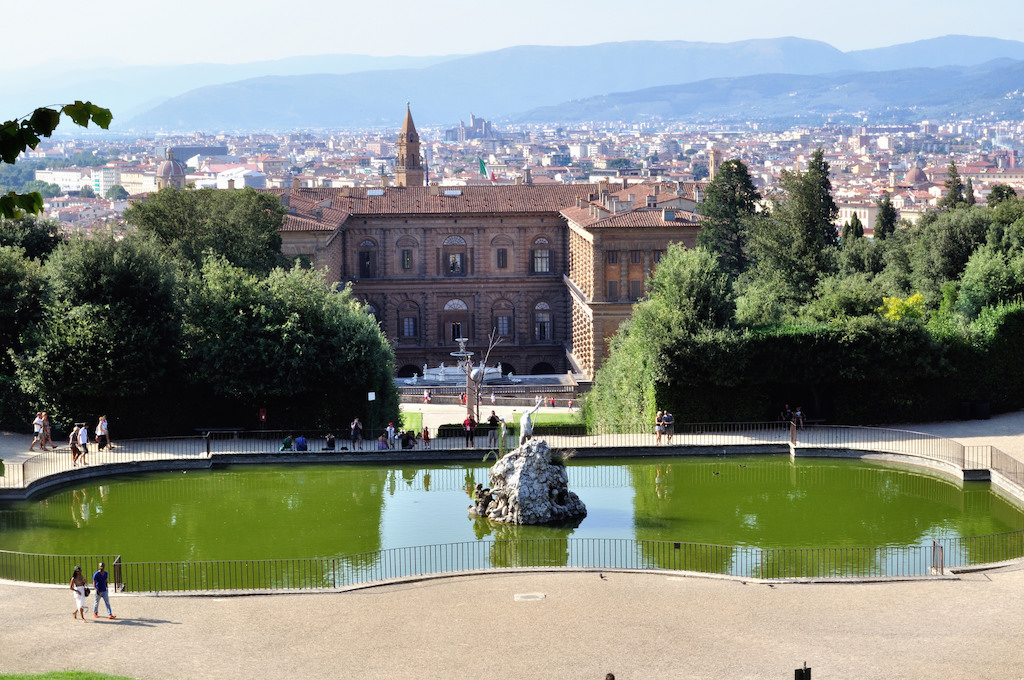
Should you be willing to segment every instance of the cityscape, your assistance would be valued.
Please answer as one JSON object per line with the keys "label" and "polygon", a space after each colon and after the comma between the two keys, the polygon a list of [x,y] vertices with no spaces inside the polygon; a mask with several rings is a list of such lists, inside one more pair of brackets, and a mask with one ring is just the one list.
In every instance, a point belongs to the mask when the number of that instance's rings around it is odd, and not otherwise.
{"label": "cityscape", "polygon": [[0,678],[514,677],[519,678],[801,678],[1017,677],[1022,664],[1019,597],[1024,577],[1024,44],[1017,36],[1024,6],[998,0],[982,9],[942,0],[910,16],[881,0],[850,8],[811,3],[700,5],[682,0],[573,0],[433,8],[402,0],[385,7],[317,0],[292,9],[265,0],[156,10],[116,0],[73,23],[70,0],[57,0],[36,36],[12,36],[7,76],[25,85],[6,103],[0,179],[0,561]]}

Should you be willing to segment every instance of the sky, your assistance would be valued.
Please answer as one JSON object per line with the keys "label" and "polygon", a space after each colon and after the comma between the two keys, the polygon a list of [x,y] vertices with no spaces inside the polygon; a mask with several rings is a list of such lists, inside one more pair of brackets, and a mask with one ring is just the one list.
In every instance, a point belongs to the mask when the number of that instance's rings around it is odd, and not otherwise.
{"label": "sky", "polygon": [[83,4],[80,0],[47,0],[22,30],[5,30],[0,74],[43,65],[79,68],[91,63],[145,65],[206,62],[232,64],[302,55],[363,54],[375,56],[471,54],[517,45],[579,45],[632,40],[675,40],[721,42],[790,36],[819,40],[845,51],[885,46],[953,34],[1024,40],[1024,1],[994,0],[979,4],[957,0],[860,0],[855,3],[809,0],[529,0],[438,2],[422,0],[298,0],[179,0],[169,3],[109,0]]}

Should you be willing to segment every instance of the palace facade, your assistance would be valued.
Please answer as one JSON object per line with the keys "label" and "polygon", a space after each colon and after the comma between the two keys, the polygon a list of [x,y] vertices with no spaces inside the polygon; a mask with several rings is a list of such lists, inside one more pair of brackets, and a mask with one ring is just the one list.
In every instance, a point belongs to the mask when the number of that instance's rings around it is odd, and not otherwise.
{"label": "palace facade", "polygon": [[698,217],[692,212],[700,194],[698,186],[580,184],[535,186],[530,183],[464,187],[423,186],[425,173],[419,157],[419,138],[408,111],[399,139],[395,186],[375,188],[293,188],[276,190],[288,212],[281,234],[284,255],[307,258],[313,266],[325,268],[332,283],[351,284],[357,297],[366,302],[395,347],[399,376],[411,376],[427,365],[452,364],[458,337],[468,338],[467,348],[482,358],[492,332],[502,338],[488,361],[516,374],[562,373],[570,371],[589,379],[606,353],[605,341],[629,315],[631,304],[643,295],[645,281],[670,241],[694,245]]}

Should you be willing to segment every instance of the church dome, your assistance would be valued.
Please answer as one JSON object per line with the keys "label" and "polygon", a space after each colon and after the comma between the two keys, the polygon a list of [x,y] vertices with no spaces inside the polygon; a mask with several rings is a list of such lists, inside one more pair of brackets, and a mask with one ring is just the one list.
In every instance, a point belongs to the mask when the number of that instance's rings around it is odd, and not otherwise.
{"label": "church dome", "polygon": [[186,175],[186,166],[181,162],[171,159],[167,159],[162,162],[158,168],[157,173],[157,177],[161,179],[168,180],[182,178]]}
{"label": "church dome", "polygon": [[927,182],[927,177],[923,171],[920,168],[914,167],[905,174],[905,182],[911,184],[917,184]]}

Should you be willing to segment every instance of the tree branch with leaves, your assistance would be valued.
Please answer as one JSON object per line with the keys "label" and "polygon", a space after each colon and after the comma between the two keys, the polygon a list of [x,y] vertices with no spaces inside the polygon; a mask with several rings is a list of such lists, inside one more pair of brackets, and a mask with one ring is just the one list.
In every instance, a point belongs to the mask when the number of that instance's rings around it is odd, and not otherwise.
{"label": "tree branch with leaves", "polygon": [[[96,106],[90,102],[77,101],[59,108],[40,107],[27,117],[5,121],[0,128],[0,160],[5,163],[14,164],[21,153],[29,149],[35,149],[44,137],[49,138],[60,123],[62,116],[67,115],[77,126],[88,127],[90,121],[103,129],[108,129],[113,117],[110,110]],[[34,214],[41,212],[43,208],[43,196],[38,192],[19,193],[12,191],[0,196],[0,216],[11,219],[18,218],[26,212]]]}

